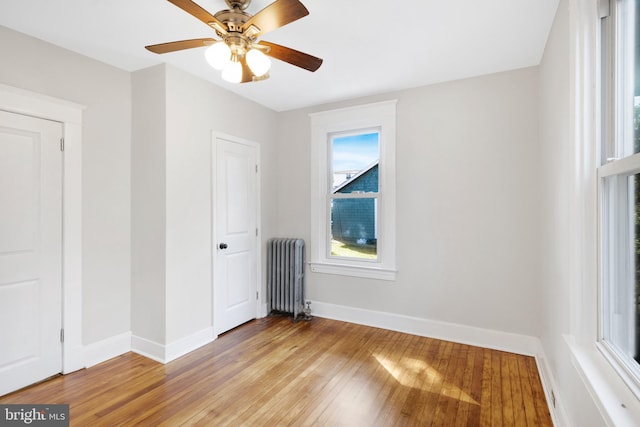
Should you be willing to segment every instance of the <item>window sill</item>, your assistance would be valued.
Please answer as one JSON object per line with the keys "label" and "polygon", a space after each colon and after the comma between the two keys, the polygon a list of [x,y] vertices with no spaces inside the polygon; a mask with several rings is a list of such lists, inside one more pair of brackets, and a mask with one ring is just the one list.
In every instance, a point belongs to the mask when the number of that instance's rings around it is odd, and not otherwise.
{"label": "window sill", "polygon": [[366,267],[342,264],[311,262],[309,264],[312,272],[317,273],[331,274],[365,278],[392,281],[396,281],[396,270],[385,269],[377,267]]}
{"label": "window sill", "polygon": [[597,344],[593,346],[578,345],[569,337],[565,336],[565,340],[569,346],[574,364],[590,393],[595,399],[597,407],[610,425],[636,425],[640,419],[640,403],[637,398],[624,382],[617,371],[612,367],[599,349]]}

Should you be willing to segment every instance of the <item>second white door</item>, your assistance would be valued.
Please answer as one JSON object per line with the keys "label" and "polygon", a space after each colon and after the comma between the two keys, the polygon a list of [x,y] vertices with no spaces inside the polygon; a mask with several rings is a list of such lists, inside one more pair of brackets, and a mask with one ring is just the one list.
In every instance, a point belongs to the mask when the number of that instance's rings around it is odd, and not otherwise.
{"label": "second white door", "polygon": [[215,153],[214,171],[214,284],[213,288],[214,306],[214,328],[217,335],[257,317],[257,272],[258,268],[257,251],[258,181],[257,158],[257,145],[227,137],[215,136],[213,140]]}
{"label": "second white door", "polygon": [[61,372],[62,362],[61,326],[62,304],[62,153],[60,149],[61,123],[0,111],[0,396]]}

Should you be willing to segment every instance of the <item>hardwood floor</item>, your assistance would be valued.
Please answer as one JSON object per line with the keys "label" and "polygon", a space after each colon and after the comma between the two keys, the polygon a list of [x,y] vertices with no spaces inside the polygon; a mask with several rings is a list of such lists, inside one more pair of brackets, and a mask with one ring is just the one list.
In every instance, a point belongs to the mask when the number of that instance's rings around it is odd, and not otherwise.
{"label": "hardwood floor", "polygon": [[442,426],[548,426],[552,424],[534,358],[320,318],[307,322],[293,323],[290,318],[270,317],[251,322],[219,337],[216,341],[166,365],[161,364],[134,353],[128,353],[91,368],[51,380],[0,398],[0,403],[69,403],[71,426],[188,425],[217,426],[388,426],[395,425]]}

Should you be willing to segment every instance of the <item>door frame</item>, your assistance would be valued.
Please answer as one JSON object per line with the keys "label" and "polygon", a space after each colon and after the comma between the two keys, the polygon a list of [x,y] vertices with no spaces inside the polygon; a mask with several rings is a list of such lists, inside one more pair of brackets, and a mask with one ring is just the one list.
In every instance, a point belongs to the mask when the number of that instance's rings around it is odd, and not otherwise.
{"label": "door frame", "polygon": [[62,327],[64,331],[64,340],[62,344],[62,373],[69,373],[85,367],[84,349],[82,343],[82,296],[81,292],[82,270],[82,220],[81,209],[82,205],[81,146],[82,112],[86,107],[78,104],[6,85],[0,83],[0,110],[60,122],[63,126],[64,149],[62,171],[63,176],[62,191],[62,210]]}
{"label": "door frame", "polygon": [[255,150],[255,157],[258,170],[256,174],[256,225],[258,230],[256,238],[256,281],[255,286],[258,297],[256,308],[256,318],[258,318],[266,316],[266,306],[263,302],[263,287],[260,285],[263,277],[262,264],[262,255],[261,198],[261,175],[262,173],[260,144],[253,141],[216,131],[212,131],[211,148],[211,217],[212,231],[211,235],[212,285],[212,298],[211,302],[212,306],[212,325],[216,331],[215,318],[215,303],[214,298],[215,274],[216,264],[215,260],[216,256],[217,228],[217,218],[215,214],[217,195],[215,190],[217,182],[217,171],[216,167],[217,163],[217,143],[218,139],[224,139],[231,142],[248,146]]}

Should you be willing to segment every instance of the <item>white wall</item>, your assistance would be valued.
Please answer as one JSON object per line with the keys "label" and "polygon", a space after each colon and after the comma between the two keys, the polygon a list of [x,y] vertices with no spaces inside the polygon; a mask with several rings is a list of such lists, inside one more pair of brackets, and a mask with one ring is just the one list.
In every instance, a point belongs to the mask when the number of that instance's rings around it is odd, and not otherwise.
{"label": "white wall", "polygon": [[131,173],[131,207],[132,211],[131,250],[132,265],[131,272],[131,330],[134,335],[158,343],[164,343],[166,334],[165,312],[166,300],[166,230],[166,110],[165,67],[157,66],[132,73],[132,97],[133,113]]}
{"label": "white wall", "polygon": [[[555,393],[559,405],[563,405],[573,387],[575,372],[570,362],[569,353],[563,337],[570,333],[569,267],[570,263],[569,243],[570,223],[571,148],[570,129],[570,81],[571,77],[570,60],[569,14],[567,2],[561,0],[540,66],[540,136],[541,164],[540,179],[543,186],[542,211],[543,242],[542,277],[540,289],[542,294],[542,311],[540,316],[541,338],[551,373],[557,382]],[[586,417],[601,421],[600,417],[594,417],[592,404],[584,404]]]}
{"label": "white wall", "polygon": [[389,99],[398,99],[397,131],[397,246],[398,274],[395,283],[307,272],[307,298],[316,301],[533,336],[538,334],[537,321],[540,305],[539,283],[540,279],[540,204],[538,162],[538,82],[537,67],[520,70],[419,88],[351,101],[282,113],[278,117],[278,169],[284,172],[278,177],[278,235],[310,238],[309,187],[310,138],[308,113]]}
{"label": "white wall", "polygon": [[[213,130],[259,143],[263,158],[273,159],[275,150],[276,113],[171,66],[162,65],[135,72],[133,76],[134,111],[133,168],[133,271],[132,296],[133,300],[132,329],[135,343],[152,343],[146,351],[164,361],[185,348],[199,343],[211,336],[213,315],[212,298],[212,176],[211,155]],[[275,162],[265,160],[261,171],[262,187],[263,236],[273,235],[276,190],[274,186]],[[264,284],[265,268],[260,273]]]}
{"label": "white wall", "polygon": [[[167,149],[166,154],[167,196],[167,342],[172,342],[211,326],[212,315],[212,246],[211,237],[212,233],[211,144],[212,130],[260,143],[262,156],[272,157],[275,145],[276,113],[268,109],[173,67],[167,67]],[[275,188],[264,181],[263,188],[262,210],[268,219],[275,208]],[[263,161],[262,176],[266,180],[276,173],[275,164]],[[262,223],[263,236],[268,236],[271,231],[268,223]],[[264,279],[264,268],[260,273]]]}
{"label": "white wall", "polygon": [[82,155],[82,240],[83,344],[90,344],[130,330],[130,190],[131,74],[0,26],[0,83],[75,102],[86,106],[83,116]]}

